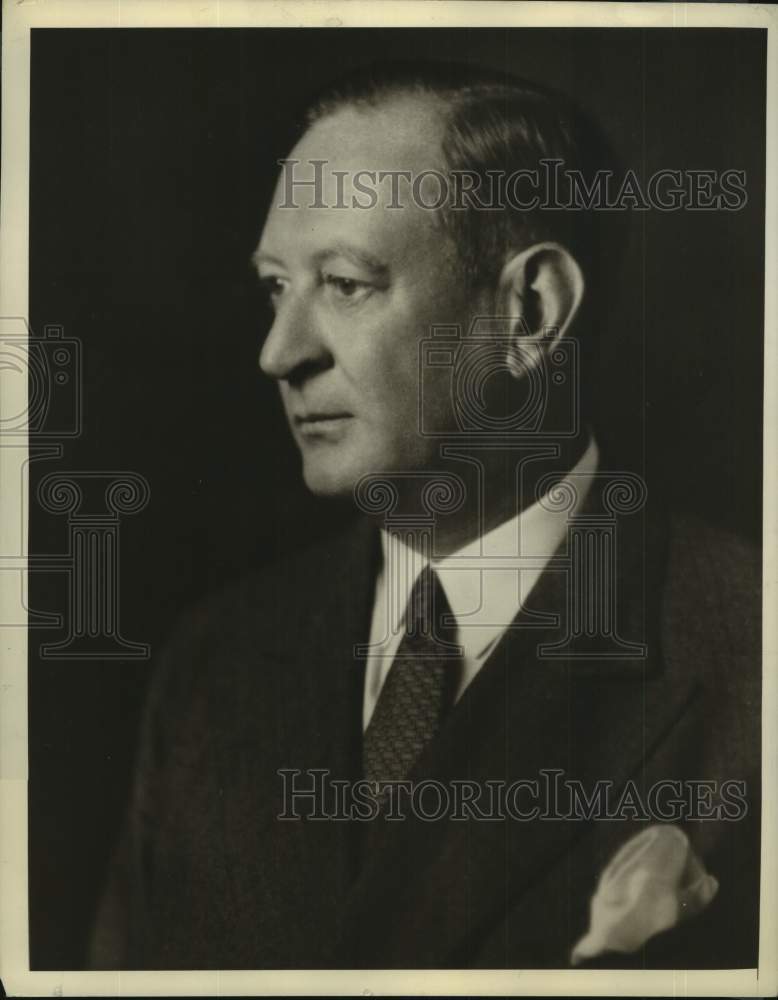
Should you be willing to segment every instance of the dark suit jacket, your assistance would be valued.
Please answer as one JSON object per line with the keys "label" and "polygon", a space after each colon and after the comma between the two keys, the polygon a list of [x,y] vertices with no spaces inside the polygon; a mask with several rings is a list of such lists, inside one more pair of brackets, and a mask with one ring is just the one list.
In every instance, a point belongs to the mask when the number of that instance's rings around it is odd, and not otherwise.
{"label": "dark suit jacket", "polygon": [[[282,819],[282,768],[324,768],[343,780],[360,777],[363,662],[352,651],[368,634],[377,551],[375,528],[364,523],[207,601],[182,622],[152,686],[141,742],[136,785],[125,832],[96,925],[92,962],[101,968],[565,968],[574,942],[585,932],[598,875],[622,843],[649,824],[646,818],[591,820],[377,822],[365,838],[366,823]],[[588,789],[609,780],[617,793],[629,778],[643,794],[658,779],[747,782],[747,816],[736,820],[680,821],[699,857],[721,886],[705,912],[654,938],[632,955],[605,954],[591,963],[600,967],[753,967],[757,959],[759,878],[760,640],[761,583],[758,560],[747,545],[700,522],[639,513],[619,520],[617,628],[624,640],[646,642],[647,657],[578,658],[588,648],[585,635],[554,659],[537,651],[563,637],[571,615],[566,573],[551,567],[543,574],[526,609],[506,633],[414,769],[414,778],[514,781],[556,767]],[[554,613],[559,624],[539,627],[533,612]]]}

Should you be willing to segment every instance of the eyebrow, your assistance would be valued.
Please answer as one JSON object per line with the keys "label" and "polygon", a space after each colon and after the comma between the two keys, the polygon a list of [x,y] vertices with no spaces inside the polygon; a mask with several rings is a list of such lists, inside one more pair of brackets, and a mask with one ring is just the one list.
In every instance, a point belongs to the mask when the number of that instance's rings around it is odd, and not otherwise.
{"label": "eyebrow", "polygon": [[249,260],[250,265],[258,270],[261,263],[274,264],[279,266],[283,266],[283,262],[278,258],[263,251],[258,248],[251,253]]}
{"label": "eyebrow", "polygon": [[366,267],[378,277],[385,276],[389,270],[388,266],[376,256],[363,249],[340,241],[314,255],[314,259],[319,263],[324,263],[336,257],[342,256],[358,266]]}
{"label": "eyebrow", "polygon": [[[316,264],[321,264],[340,256],[349,260],[357,266],[366,267],[377,277],[385,277],[389,271],[389,267],[377,257],[365,250],[347,243],[339,241],[313,255],[313,259]],[[269,264],[283,267],[283,260],[258,248],[250,255],[250,263],[257,270],[261,264]]]}

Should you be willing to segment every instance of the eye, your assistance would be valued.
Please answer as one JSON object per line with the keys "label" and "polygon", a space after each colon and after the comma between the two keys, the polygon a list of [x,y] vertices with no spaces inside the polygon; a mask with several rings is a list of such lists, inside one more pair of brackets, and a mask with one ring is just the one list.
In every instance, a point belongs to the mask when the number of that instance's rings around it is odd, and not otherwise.
{"label": "eye", "polygon": [[373,287],[369,283],[350,277],[328,273],[322,273],[322,282],[331,289],[338,298],[346,300],[357,300],[363,298],[370,293]]}
{"label": "eye", "polygon": [[268,275],[260,278],[259,284],[264,295],[271,304],[275,304],[278,299],[284,291],[287,285],[287,281],[276,275]]}

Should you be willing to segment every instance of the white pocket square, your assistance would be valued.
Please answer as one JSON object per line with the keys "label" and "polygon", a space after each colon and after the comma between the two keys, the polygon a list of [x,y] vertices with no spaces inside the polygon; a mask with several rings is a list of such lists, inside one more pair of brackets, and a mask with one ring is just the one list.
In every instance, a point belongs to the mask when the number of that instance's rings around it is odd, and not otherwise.
{"label": "white pocket square", "polygon": [[587,932],[572,948],[571,964],[575,965],[609,951],[624,953],[634,952],[653,936],[698,913],[710,903],[718,891],[718,882],[707,871],[692,849],[685,833],[674,825],[652,825],[622,846],[602,873],[590,905],[590,924]]}

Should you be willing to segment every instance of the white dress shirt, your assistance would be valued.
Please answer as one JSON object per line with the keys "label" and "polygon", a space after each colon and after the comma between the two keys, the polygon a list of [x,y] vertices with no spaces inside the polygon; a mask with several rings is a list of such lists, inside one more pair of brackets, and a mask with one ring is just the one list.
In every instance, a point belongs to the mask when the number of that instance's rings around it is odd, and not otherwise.
{"label": "white dress shirt", "polygon": [[[537,502],[445,558],[431,560],[457,623],[457,641],[464,651],[463,668],[456,699],[461,695],[483,665],[490,651],[522,608],[549,561],[565,537],[568,521],[578,510],[589,490],[599,457],[596,441],[592,438],[586,450],[569,475],[576,475],[576,500],[573,508],[555,513]],[[408,546],[394,534],[381,530],[383,564],[377,579],[366,668],[363,707],[363,729],[367,728],[381,690],[404,632],[404,615],[413,585],[428,560],[425,555]]]}

